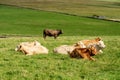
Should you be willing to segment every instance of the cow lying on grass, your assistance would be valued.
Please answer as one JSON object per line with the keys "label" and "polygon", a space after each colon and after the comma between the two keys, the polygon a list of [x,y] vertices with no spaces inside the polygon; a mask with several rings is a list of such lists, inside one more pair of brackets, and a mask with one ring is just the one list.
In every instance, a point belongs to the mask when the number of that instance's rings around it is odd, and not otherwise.
{"label": "cow lying on grass", "polygon": [[84,40],[80,41],[73,45],[62,45],[58,47],[54,48],[53,52],[55,53],[66,54],[70,53],[76,48],[88,48],[92,46],[94,46],[95,50],[96,48],[96,53],[102,52],[102,49],[105,48],[105,45],[103,41],[99,38],[96,38],[92,40]]}
{"label": "cow lying on grass", "polygon": [[39,42],[35,41],[33,42],[23,42],[18,45],[15,49],[15,51],[19,51],[25,54],[26,55],[40,54],[48,54],[48,49],[40,44]]}
{"label": "cow lying on grass", "polygon": [[93,46],[92,46],[88,48],[76,48],[71,52],[69,54],[71,58],[81,58],[95,61],[95,59],[90,56],[93,56],[97,54],[96,48]]}
{"label": "cow lying on grass", "polygon": [[74,46],[66,45],[61,45],[61,46],[54,48],[53,52],[56,53],[64,54],[68,54],[68,52],[72,52],[75,48]]}
{"label": "cow lying on grass", "polygon": [[[38,41],[35,41],[31,42],[22,42],[17,46],[21,45],[30,46],[28,47],[35,46],[40,46],[41,45]],[[16,49],[17,49],[17,48],[16,47]]]}
{"label": "cow lying on grass", "polygon": [[46,29],[44,30],[43,31],[43,37],[45,40],[47,36],[54,37],[55,40],[60,34],[63,34],[62,30],[56,30]]}
{"label": "cow lying on grass", "polygon": [[80,46],[82,48],[88,48],[92,45],[94,45],[97,50],[97,52],[103,53],[102,49],[105,48],[105,44],[104,43],[101,39],[102,38],[97,37],[99,38],[96,38],[92,40],[82,40],[76,43],[75,46]]}

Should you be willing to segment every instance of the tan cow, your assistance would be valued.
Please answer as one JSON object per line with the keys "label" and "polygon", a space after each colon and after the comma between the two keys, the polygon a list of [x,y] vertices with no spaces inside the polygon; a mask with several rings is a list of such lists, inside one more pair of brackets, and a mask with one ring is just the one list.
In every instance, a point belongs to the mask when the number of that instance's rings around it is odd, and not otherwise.
{"label": "tan cow", "polygon": [[92,45],[94,45],[97,50],[97,52],[98,52],[102,53],[102,49],[106,47],[104,43],[101,39],[102,38],[97,37],[99,38],[96,38],[92,40],[82,40],[76,43],[75,46],[80,46],[82,48],[88,48]]}
{"label": "tan cow", "polygon": [[38,41],[33,41],[35,42],[23,42],[18,45],[15,49],[15,51],[19,51],[27,55],[40,54],[48,54],[48,49],[40,44]]}

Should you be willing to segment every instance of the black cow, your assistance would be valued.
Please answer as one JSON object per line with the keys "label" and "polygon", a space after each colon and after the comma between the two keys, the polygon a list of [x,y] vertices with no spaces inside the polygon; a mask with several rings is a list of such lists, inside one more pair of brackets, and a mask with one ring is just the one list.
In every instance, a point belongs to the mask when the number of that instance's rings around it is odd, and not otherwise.
{"label": "black cow", "polygon": [[55,40],[60,34],[63,34],[62,30],[54,30],[48,29],[44,29],[43,32],[43,37],[45,40],[46,36],[54,37]]}

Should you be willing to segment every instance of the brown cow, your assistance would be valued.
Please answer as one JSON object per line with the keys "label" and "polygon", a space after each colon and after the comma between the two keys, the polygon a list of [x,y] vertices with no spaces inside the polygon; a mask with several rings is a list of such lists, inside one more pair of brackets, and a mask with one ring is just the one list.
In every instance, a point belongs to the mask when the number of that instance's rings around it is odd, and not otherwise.
{"label": "brown cow", "polygon": [[91,48],[76,48],[70,53],[69,54],[71,58],[82,58],[95,61],[95,59],[90,56],[93,56],[97,54],[96,48],[93,46],[89,47]]}
{"label": "brown cow", "polygon": [[45,40],[46,36],[54,37],[55,40],[60,34],[63,34],[62,30],[54,30],[48,29],[44,29],[43,32],[43,37]]}

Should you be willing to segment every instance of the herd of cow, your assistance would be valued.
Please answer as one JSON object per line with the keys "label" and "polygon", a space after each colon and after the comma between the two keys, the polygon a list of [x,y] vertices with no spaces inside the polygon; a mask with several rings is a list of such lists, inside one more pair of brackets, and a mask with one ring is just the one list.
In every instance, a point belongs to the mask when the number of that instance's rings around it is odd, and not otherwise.
{"label": "herd of cow", "polygon": [[[54,54],[55,53],[66,54],[70,56],[72,58],[81,58],[95,61],[95,59],[91,57],[100,53],[103,53],[102,49],[106,48],[105,47],[105,44],[104,43],[101,39],[101,37],[100,39],[99,37],[91,40],[83,40],[79,41],[72,45],[60,45],[60,46],[53,49]],[[15,51],[19,51],[25,54],[26,55],[41,54],[48,54],[49,52],[49,50],[45,47],[41,45],[38,41],[33,41],[35,42],[23,42],[18,45],[17,46],[15,49]],[[43,36],[45,40],[46,36],[52,36],[56,39],[61,33],[62,35],[62,30],[49,30],[47,29],[43,31]]]}

